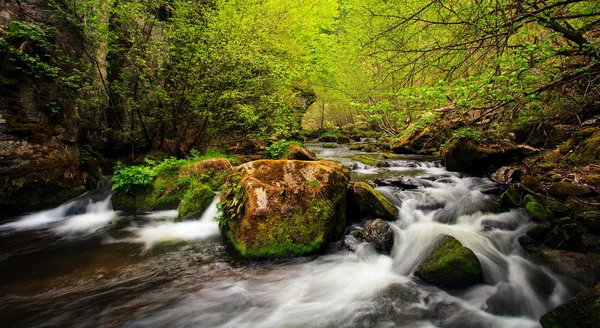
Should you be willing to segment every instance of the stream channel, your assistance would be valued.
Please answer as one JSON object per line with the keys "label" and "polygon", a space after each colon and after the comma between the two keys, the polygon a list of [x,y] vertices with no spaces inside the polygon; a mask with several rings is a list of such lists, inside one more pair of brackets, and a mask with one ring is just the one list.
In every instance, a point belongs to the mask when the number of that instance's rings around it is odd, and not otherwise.
{"label": "stream channel", "polygon": [[[377,254],[368,244],[362,244],[355,253],[345,250],[339,242],[330,244],[322,254],[287,260],[252,262],[236,256],[221,237],[215,218],[218,214],[216,200],[199,220],[176,223],[177,211],[152,212],[144,216],[126,216],[112,210],[109,190],[98,190],[57,208],[16,218],[0,218],[0,326],[5,327],[312,327],[539,327],[539,317],[584,289],[580,285],[535,263],[519,245],[516,239],[533,225],[522,210],[503,210],[493,192],[497,186],[487,178],[471,177],[445,170],[434,158],[396,155],[379,169],[350,160],[359,153],[341,145],[336,148],[324,148],[318,143],[306,145],[320,158],[337,161],[351,168],[354,181],[379,181],[402,176],[411,188],[378,185],[377,189],[400,208],[399,220],[392,223],[395,242],[390,256]],[[475,253],[482,265],[485,283],[463,290],[443,290],[420,281],[413,273],[441,234],[451,235]]]}

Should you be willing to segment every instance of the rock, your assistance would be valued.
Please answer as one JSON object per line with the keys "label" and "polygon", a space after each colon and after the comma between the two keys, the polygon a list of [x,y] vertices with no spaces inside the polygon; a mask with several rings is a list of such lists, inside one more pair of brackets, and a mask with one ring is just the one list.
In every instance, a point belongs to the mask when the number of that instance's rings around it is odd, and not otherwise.
{"label": "rock", "polygon": [[[85,43],[80,32],[67,16],[59,14],[57,9],[49,5],[47,1],[29,1],[25,2],[3,2],[0,17],[0,22],[3,46],[0,62],[0,212],[3,216],[40,210],[54,207],[85,192],[85,181],[80,169],[81,160],[86,161],[86,157],[81,158],[77,143],[79,134],[104,136],[107,130],[101,122],[82,121],[86,105],[78,101],[76,96],[85,94],[86,90],[66,86],[58,76],[69,78],[74,69],[88,65],[81,49]],[[16,21],[24,24],[15,32],[11,38],[5,34]],[[99,128],[93,132],[78,128],[86,123]],[[93,83],[93,77],[87,76],[89,82]],[[51,71],[60,73],[46,74]]]}
{"label": "rock", "polygon": [[387,221],[396,221],[398,218],[398,209],[387,199],[383,195],[367,184],[363,182],[358,182],[352,187],[353,192],[352,194],[354,202],[358,203],[359,210],[361,215],[374,217],[376,218],[380,218]]}
{"label": "rock", "polygon": [[224,214],[220,224],[225,236],[242,255],[253,258],[266,258],[286,256],[295,256],[312,253],[320,249],[328,242],[341,235],[346,225],[345,215],[347,186],[349,182],[349,172],[337,163],[326,161],[315,161],[261,160],[239,166],[223,187],[220,197]]}
{"label": "rock", "polygon": [[502,184],[506,184],[515,183],[521,180],[522,173],[521,169],[517,166],[504,166],[499,169],[491,175],[491,179],[496,182]]}
{"label": "rock", "polygon": [[540,181],[535,178],[529,175],[526,175],[522,177],[521,182],[522,185],[529,189],[535,190],[536,189],[540,186]]}
{"label": "rock", "polygon": [[343,137],[338,137],[337,139],[337,143],[342,144],[348,144],[352,142],[353,140],[350,138],[346,136],[341,136]]}
{"label": "rock", "polygon": [[536,254],[541,263],[547,266],[556,273],[569,277],[582,282],[590,286],[592,286],[600,282],[600,255],[591,253],[585,254],[563,250],[549,249],[541,249]]}
{"label": "rock", "polygon": [[388,254],[391,252],[394,241],[394,236],[392,228],[390,227],[388,223],[380,219],[377,219],[372,222],[366,225],[362,232],[362,236],[365,241],[369,243],[379,252],[384,254]]}
{"label": "rock", "polygon": [[178,215],[179,219],[195,218],[199,218],[205,211],[211,203],[215,195],[211,188],[203,185],[197,185],[185,194],[178,209]]}
{"label": "rock", "polygon": [[584,196],[592,194],[593,192],[585,187],[566,182],[556,182],[551,185],[550,189],[550,193],[556,196]]}
{"label": "rock", "polygon": [[550,211],[545,208],[541,203],[536,200],[531,200],[527,202],[524,201],[523,204],[526,211],[529,215],[534,221],[545,221],[554,220],[555,218],[554,214]]}
{"label": "rock", "polygon": [[129,192],[117,191],[111,198],[114,209],[130,213],[140,213],[150,211],[175,209],[181,204],[179,215],[180,218],[196,216],[203,213],[214,196],[213,191],[219,189],[226,178],[234,171],[228,159],[222,158],[215,158],[192,163],[162,171],[156,176],[150,186]]}
{"label": "rock", "polygon": [[412,190],[417,189],[421,186],[420,185],[409,178],[404,177],[400,176],[401,177],[397,177],[383,180],[381,179],[375,179],[374,182],[377,186],[391,186],[399,188],[406,190]]}
{"label": "rock", "polygon": [[358,247],[363,241],[355,236],[351,234],[345,236],[342,242],[342,246],[349,250],[349,251],[356,252],[358,249]]}
{"label": "rock", "polygon": [[455,288],[465,288],[476,284],[483,283],[483,275],[481,265],[475,254],[469,249],[465,247],[457,240],[451,236],[443,235],[434,245],[432,254],[421,263],[415,273],[416,276],[428,283],[441,287],[454,289]]}
{"label": "rock", "polygon": [[445,163],[448,170],[473,173],[485,173],[491,165],[499,167],[505,165],[516,162],[521,156],[521,152],[517,146],[507,141],[501,140],[484,144],[480,144],[472,139],[464,137],[460,137],[451,139],[443,150],[441,155]]}
{"label": "rock", "polygon": [[596,234],[600,234],[600,212],[586,212],[582,213],[579,213],[575,215],[575,219],[591,232]]}
{"label": "rock", "polygon": [[386,160],[393,159],[394,155],[393,154],[384,152],[385,153],[381,153],[378,157],[378,159],[382,160]]}
{"label": "rock", "polygon": [[513,186],[511,186],[508,190],[501,194],[500,198],[501,204],[503,207],[508,208],[515,208],[520,206],[522,196],[522,192],[520,190]]}
{"label": "rock", "polygon": [[545,241],[546,237],[546,236],[551,229],[551,226],[546,224],[537,224],[525,233],[533,240],[539,243],[543,243]]}
{"label": "rock", "polygon": [[288,153],[287,158],[291,160],[297,160],[312,161],[316,160],[316,155],[312,152],[311,151],[296,145],[290,144]]}
{"label": "rock", "polygon": [[579,131],[575,137],[582,141],[577,143],[576,147],[571,154],[568,155],[567,160],[570,164],[582,167],[591,164],[600,163],[600,128],[596,127],[590,127]]}
{"label": "rock", "polygon": [[496,229],[512,231],[516,230],[517,227],[518,229],[518,224],[513,222],[506,222],[489,219],[484,219],[486,220],[482,220],[481,225],[482,227],[490,229]]}
{"label": "rock", "polygon": [[447,133],[441,133],[438,131],[446,131],[436,127],[432,124],[424,129],[413,129],[401,136],[397,141],[393,142],[390,148],[394,153],[403,154],[431,154],[437,151],[447,137]]}
{"label": "rock", "polygon": [[570,217],[564,217],[554,222],[553,229],[547,234],[545,244],[554,248],[576,251],[582,251],[584,247],[582,240],[583,231],[574,219]]}
{"label": "rock", "polygon": [[375,166],[377,163],[378,162],[376,158],[372,156],[368,155],[357,155],[351,158],[353,159],[351,160],[362,163],[369,166]]}
{"label": "rock", "polygon": [[586,183],[592,186],[596,187],[600,187],[600,174],[589,174],[585,179]]}
{"label": "rock", "polygon": [[600,237],[596,235],[592,234],[583,234],[581,237],[583,246],[586,250],[587,251],[595,253],[599,253],[600,251]]}
{"label": "rock", "polygon": [[568,207],[557,201],[549,198],[544,198],[540,199],[532,195],[528,195],[523,199],[522,204],[530,216],[534,221],[552,221],[562,216],[570,215],[571,211]]}
{"label": "rock", "polygon": [[554,309],[540,318],[541,327],[548,328],[571,328],[590,327],[588,328],[600,327],[600,285],[597,285],[591,289],[576,296],[568,302]]}
{"label": "rock", "polygon": [[370,153],[375,152],[377,151],[377,147],[375,145],[362,143],[356,143],[351,146],[350,145],[350,150],[357,150],[362,152],[366,152]]}

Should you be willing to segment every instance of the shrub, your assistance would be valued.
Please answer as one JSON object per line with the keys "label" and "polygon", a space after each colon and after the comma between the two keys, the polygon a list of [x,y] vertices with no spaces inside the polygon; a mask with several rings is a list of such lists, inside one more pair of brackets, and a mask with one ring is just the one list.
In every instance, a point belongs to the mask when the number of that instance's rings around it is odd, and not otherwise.
{"label": "shrub", "polygon": [[115,168],[115,175],[111,180],[112,184],[112,189],[116,191],[122,191],[129,193],[139,188],[150,186],[153,182],[157,174],[153,167],[145,166],[137,166],[125,167],[119,162]]}
{"label": "shrub", "polygon": [[281,140],[276,142],[275,142],[269,146],[266,150],[270,157],[274,159],[280,159],[286,157],[289,151],[289,146],[291,145],[295,145],[300,147],[304,147],[302,143],[298,141],[291,141]]}

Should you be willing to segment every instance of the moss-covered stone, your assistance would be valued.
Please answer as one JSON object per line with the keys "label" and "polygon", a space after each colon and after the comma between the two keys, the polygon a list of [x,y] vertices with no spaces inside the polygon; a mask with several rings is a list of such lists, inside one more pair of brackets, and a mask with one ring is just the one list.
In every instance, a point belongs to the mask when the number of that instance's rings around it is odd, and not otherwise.
{"label": "moss-covered stone", "polygon": [[299,160],[312,161],[316,159],[316,155],[312,152],[304,148],[300,147],[296,145],[290,144],[288,153],[286,157],[291,160]]}
{"label": "moss-covered stone", "polygon": [[473,173],[483,173],[487,171],[490,165],[499,167],[516,162],[521,157],[521,152],[519,148],[513,144],[503,140],[491,141],[483,144],[466,137],[452,138],[443,149],[441,155],[445,163],[448,170]]}
{"label": "moss-covered stone", "polygon": [[500,198],[501,202],[501,205],[506,208],[514,208],[519,207],[520,203],[521,205],[522,192],[514,186],[511,186],[508,190],[501,194]]}
{"label": "moss-covered stone", "polygon": [[567,161],[571,164],[578,166],[584,166],[600,162],[600,129],[597,127],[591,127],[579,131],[576,136],[580,141],[575,149],[567,157]]}
{"label": "moss-covered stone", "polygon": [[[156,177],[151,185],[147,187],[126,192],[118,191],[113,196],[112,201],[114,209],[132,213],[139,213],[148,211],[173,209],[177,208],[185,196],[189,198],[191,203],[187,203],[192,213],[198,211],[201,207],[202,202],[201,191],[207,190],[217,190],[234,169],[226,158],[219,158],[199,161],[188,164],[182,167],[160,172]],[[183,216],[190,214],[186,210]]]}
{"label": "moss-covered stone", "polygon": [[585,178],[585,182],[590,185],[597,187],[600,187],[600,174],[590,174]]}
{"label": "moss-covered stone", "polygon": [[200,184],[193,187],[191,190],[187,191],[182,200],[178,210],[178,215],[179,219],[192,218],[196,218],[202,215],[209,206],[215,196],[213,191],[209,187]]}
{"label": "moss-covered stone", "polygon": [[393,159],[394,155],[393,154],[384,152],[385,153],[381,153],[378,157],[378,159],[382,160],[386,160]]}
{"label": "moss-covered stone", "polygon": [[433,253],[421,263],[415,274],[425,282],[441,287],[448,288],[465,288],[479,283],[483,283],[483,274],[481,265],[475,254],[470,249],[465,247],[457,240],[450,236],[445,235],[434,244]]}
{"label": "moss-covered stone", "polygon": [[374,217],[375,218],[380,218],[387,221],[394,221],[398,219],[398,209],[390,201],[368,184],[363,182],[359,182],[353,185],[353,193],[354,201],[358,206],[361,215]]}
{"label": "moss-covered stone", "polygon": [[540,184],[539,180],[534,177],[529,175],[526,175],[522,177],[521,182],[522,185],[530,189],[537,189],[540,185]]}
{"label": "moss-covered stone", "polygon": [[563,328],[600,327],[600,285],[596,285],[595,287],[585,292],[579,294],[568,302],[554,309],[540,318],[541,327],[548,328]]}
{"label": "moss-covered stone", "polygon": [[309,162],[280,160],[276,161],[263,160],[240,165],[234,174],[223,187],[221,199],[224,216],[220,221],[220,225],[226,237],[242,255],[253,258],[263,258],[289,256],[297,256],[312,253],[320,249],[327,242],[342,235],[346,222],[345,212],[346,204],[346,187],[349,181],[349,172],[337,163],[326,161]]}
{"label": "moss-covered stone", "polygon": [[351,158],[353,159],[351,160],[356,161],[362,163],[366,165],[372,166],[376,166],[377,162],[378,162],[377,158],[372,156],[366,155],[358,155]]}
{"label": "moss-covered stone", "polygon": [[447,125],[447,122],[435,122],[423,129],[413,129],[403,135],[391,144],[390,148],[394,153],[403,154],[431,154],[437,151],[444,141],[448,136],[445,129],[438,128],[438,125],[442,124]]}
{"label": "moss-covered stone", "polygon": [[592,193],[592,191],[582,186],[581,186],[566,182],[556,182],[551,185],[550,189],[550,193],[557,196],[583,196],[588,195]]}

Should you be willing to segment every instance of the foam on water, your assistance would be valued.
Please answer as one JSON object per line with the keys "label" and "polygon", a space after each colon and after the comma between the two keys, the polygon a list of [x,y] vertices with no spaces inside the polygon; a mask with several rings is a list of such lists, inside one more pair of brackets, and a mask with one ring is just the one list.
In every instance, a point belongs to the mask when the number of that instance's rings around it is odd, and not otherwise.
{"label": "foam on water", "polygon": [[173,241],[188,241],[204,239],[215,237],[220,235],[220,231],[218,223],[215,219],[218,215],[217,202],[218,204],[218,197],[216,197],[198,221],[192,221],[174,222],[170,221],[158,223],[153,223],[140,227],[129,228],[128,230],[134,233],[135,237],[129,238],[122,241],[144,244],[144,248],[146,251],[150,249],[155,245],[159,243]]}
{"label": "foam on water", "polygon": [[112,209],[112,205],[109,197],[102,201],[94,202],[88,199],[77,200],[66,203],[56,208],[27,215],[16,221],[5,224],[0,226],[0,230],[13,230],[20,231],[50,228],[57,233],[62,234],[85,233],[92,233],[105,226],[119,215]]}

